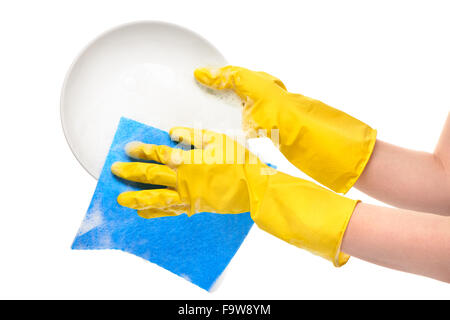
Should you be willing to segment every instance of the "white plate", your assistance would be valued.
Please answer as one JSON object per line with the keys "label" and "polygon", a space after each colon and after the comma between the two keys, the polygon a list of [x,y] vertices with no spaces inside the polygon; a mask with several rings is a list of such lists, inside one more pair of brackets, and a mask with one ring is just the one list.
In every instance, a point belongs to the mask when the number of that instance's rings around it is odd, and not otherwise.
{"label": "white plate", "polygon": [[61,96],[61,116],[63,129],[70,148],[83,167],[93,176],[98,179],[120,117],[123,116],[166,130],[174,126],[202,127],[221,131],[240,128],[241,122],[240,109],[236,107],[238,103],[225,98],[220,99],[196,83],[193,76],[193,70],[200,66],[211,66],[216,67],[226,65],[226,60],[209,42],[200,36],[182,27],[162,22],[148,22],[133,23],[118,27],[103,34],[87,46],[76,59],[67,74]]}

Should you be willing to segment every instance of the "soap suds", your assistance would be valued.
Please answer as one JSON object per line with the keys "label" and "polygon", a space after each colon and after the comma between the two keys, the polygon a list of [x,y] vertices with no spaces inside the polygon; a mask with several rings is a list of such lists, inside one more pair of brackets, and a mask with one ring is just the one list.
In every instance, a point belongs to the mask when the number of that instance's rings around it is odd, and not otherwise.
{"label": "soap suds", "polygon": [[103,224],[103,213],[100,208],[99,202],[95,202],[97,203],[94,203],[92,209],[89,211],[90,213],[83,222],[79,229],[78,233],[78,237],[94,229]]}
{"label": "soap suds", "polygon": [[185,274],[180,274],[181,277],[188,281],[192,282],[191,278],[187,275]]}

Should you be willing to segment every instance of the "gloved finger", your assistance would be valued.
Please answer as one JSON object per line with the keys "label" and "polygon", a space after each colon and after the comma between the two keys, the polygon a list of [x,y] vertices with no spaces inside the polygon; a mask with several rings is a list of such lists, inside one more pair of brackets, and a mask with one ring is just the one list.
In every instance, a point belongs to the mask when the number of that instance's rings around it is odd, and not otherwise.
{"label": "gloved finger", "polygon": [[134,141],[127,144],[125,148],[127,155],[134,159],[143,160],[150,160],[165,164],[173,168],[178,166],[183,163],[187,163],[191,158],[190,151],[174,148],[164,145],[160,145],[146,144],[138,141]]}
{"label": "gloved finger", "polygon": [[177,191],[169,189],[154,189],[150,190],[132,191],[122,193],[118,196],[117,200],[120,205],[130,208],[139,210],[154,209],[171,210],[174,208],[178,208],[187,205],[181,200]]}
{"label": "gloved finger", "polygon": [[250,98],[253,100],[264,97],[268,89],[275,84],[285,90],[286,90],[285,86],[279,79],[264,72],[256,72],[241,67],[231,66],[227,66],[219,69],[203,68],[199,68],[194,71],[194,75],[197,80],[204,85],[218,90],[231,89],[244,100]]}
{"label": "gloved finger", "polygon": [[174,127],[170,129],[169,134],[172,140],[179,142],[186,145],[191,145],[198,149],[202,149],[206,145],[214,141],[220,134],[209,130],[193,128],[183,127]]}
{"label": "gloved finger", "polygon": [[173,207],[165,209],[157,209],[153,208],[153,209],[138,210],[137,212],[140,217],[147,219],[151,219],[161,217],[176,216],[185,213],[187,210],[187,206],[181,206],[177,207]]}
{"label": "gloved finger", "polygon": [[177,176],[176,172],[168,166],[164,165],[150,163],[136,162],[116,162],[111,166],[111,170],[113,174],[123,179],[141,183],[160,185],[171,187],[176,187]]}
{"label": "gloved finger", "polygon": [[202,84],[217,90],[230,89],[234,89],[235,85],[235,81],[234,77],[239,70],[239,67],[230,66],[226,66],[218,69],[216,68],[197,68],[194,72],[194,77]]}
{"label": "gloved finger", "polygon": [[172,140],[182,142],[183,144],[194,145],[197,149],[191,150],[192,159],[191,163],[217,164],[224,163],[243,163],[249,158],[247,150],[244,145],[229,137],[224,134],[218,133],[210,130],[182,127],[175,127],[170,130],[170,135]]}

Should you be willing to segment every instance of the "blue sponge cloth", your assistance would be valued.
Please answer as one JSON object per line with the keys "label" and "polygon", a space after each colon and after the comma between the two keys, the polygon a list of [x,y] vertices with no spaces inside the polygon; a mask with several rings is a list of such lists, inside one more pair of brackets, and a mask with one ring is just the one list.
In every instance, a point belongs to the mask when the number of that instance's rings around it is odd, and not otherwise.
{"label": "blue sponge cloth", "polygon": [[[253,223],[249,213],[223,215],[211,213],[202,213],[194,215],[190,218],[185,214],[174,217],[165,217],[153,219],[145,219],[138,216],[135,210],[123,207],[117,203],[116,198],[121,192],[142,189],[142,185],[130,184],[114,176],[109,169],[115,161],[134,161],[125,154],[124,147],[129,142],[134,141],[174,147],[176,143],[171,140],[167,132],[163,131],[126,118],[121,118],[119,125],[85,218],[72,245],[72,249],[116,249],[134,254],[158,265],[188,280],[206,290],[210,288],[226,267],[242,243],[249,231]],[[146,185],[147,190],[156,187]]]}

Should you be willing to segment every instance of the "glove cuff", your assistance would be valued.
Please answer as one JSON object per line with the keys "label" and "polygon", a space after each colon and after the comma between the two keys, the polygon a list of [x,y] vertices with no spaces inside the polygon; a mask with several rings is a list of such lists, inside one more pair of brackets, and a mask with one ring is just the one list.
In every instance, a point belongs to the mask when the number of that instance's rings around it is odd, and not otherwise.
{"label": "glove cuff", "polygon": [[285,241],[298,247],[305,249],[330,261],[338,267],[348,262],[349,256],[340,251],[341,242],[350,219],[355,207],[358,202],[341,196],[308,181],[277,172],[279,173],[268,177],[267,187],[260,203],[251,206],[251,217],[260,228]]}
{"label": "glove cuff", "polygon": [[340,111],[330,107],[320,102],[316,101],[310,112],[311,116],[304,110],[302,116],[306,119],[303,124],[289,132],[290,140],[281,135],[280,148],[281,152],[298,168],[318,182],[336,192],[345,194],[356,182],[364,170],[372,154],[376,140],[377,131],[366,124]]}

